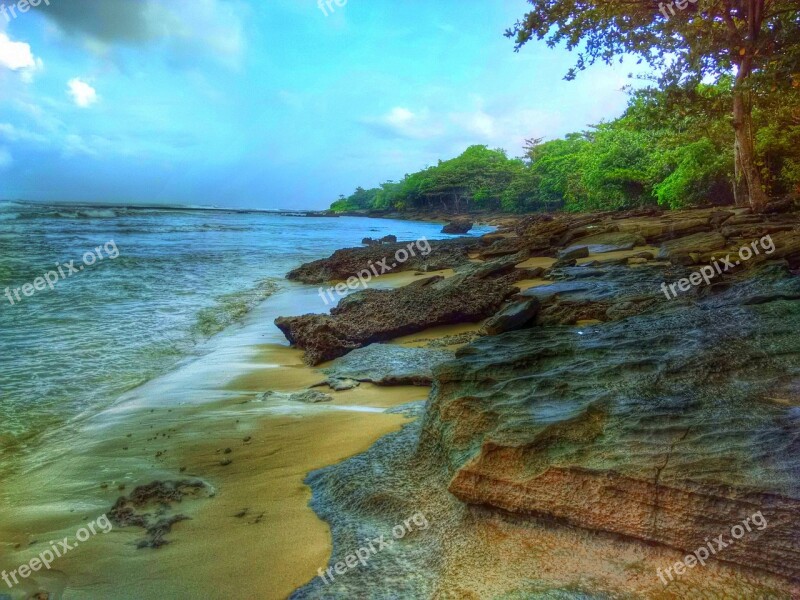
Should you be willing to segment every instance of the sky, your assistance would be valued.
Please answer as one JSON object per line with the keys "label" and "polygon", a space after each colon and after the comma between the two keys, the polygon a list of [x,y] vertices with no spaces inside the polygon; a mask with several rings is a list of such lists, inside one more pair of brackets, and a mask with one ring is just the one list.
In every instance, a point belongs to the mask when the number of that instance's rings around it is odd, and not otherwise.
{"label": "sky", "polygon": [[570,83],[562,79],[577,56],[534,41],[517,54],[503,32],[531,6],[523,0],[349,0],[342,4],[303,0],[39,0],[39,6],[21,13],[16,0],[0,0],[7,8],[0,12],[0,199],[102,203],[179,204],[249,208],[321,209],[358,186],[372,187],[452,157],[475,143],[502,148],[519,157],[526,137],[556,138],[623,113],[629,65],[594,66]]}

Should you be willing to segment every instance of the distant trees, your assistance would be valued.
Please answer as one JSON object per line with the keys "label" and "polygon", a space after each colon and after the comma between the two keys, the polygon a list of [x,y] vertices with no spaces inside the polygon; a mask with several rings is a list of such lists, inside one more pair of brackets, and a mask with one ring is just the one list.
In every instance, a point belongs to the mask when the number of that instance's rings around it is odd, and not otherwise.
{"label": "distant trees", "polygon": [[[796,0],[680,0],[660,2],[656,0],[528,0],[534,8],[506,32],[507,36],[515,38],[517,51],[532,39],[545,39],[551,47],[563,42],[569,50],[579,49],[577,64],[567,75],[567,79],[575,78],[576,72],[598,61],[608,63],[624,54],[638,56],[640,62],[646,62],[660,74],[659,83],[662,89],[694,89],[701,81],[730,82],[729,109],[732,130],[734,194],[740,204],[745,197],[756,210],[768,201],[763,159],[764,142],[755,113],[763,109],[781,93],[789,93],[797,84],[800,49],[800,3]],[[706,171],[713,168],[710,164],[696,165],[697,160],[706,161],[700,144],[685,150],[682,158],[674,157],[682,166],[683,173],[661,188],[663,198],[670,198],[681,189],[691,191],[695,170]]]}
{"label": "distant trees", "polygon": [[[734,202],[735,168],[734,132],[730,125],[730,105],[734,84],[730,76],[713,85],[701,84],[642,89],[631,93],[628,108],[620,118],[556,140],[529,139],[523,157],[511,160],[503,150],[474,145],[457,157],[370,190],[359,188],[350,196],[332,204],[333,211],[378,210],[460,212],[490,210],[510,212],[611,210],[650,205],[678,208],[701,204],[730,204]],[[755,152],[760,156],[759,173],[766,193],[774,196],[800,191],[800,78],[796,87],[769,96],[753,112]]]}

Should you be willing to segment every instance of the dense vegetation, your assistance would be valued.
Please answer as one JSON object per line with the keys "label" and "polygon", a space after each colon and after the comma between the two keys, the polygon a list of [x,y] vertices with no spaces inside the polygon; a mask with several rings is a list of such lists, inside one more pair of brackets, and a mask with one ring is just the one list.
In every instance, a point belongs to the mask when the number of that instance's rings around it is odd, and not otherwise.
{"label": "dense vegetation", "polygon": [[[358,188],[353,194],[332,204],[333,211],[380,210],[411,210],[457,212],[488,210],[523,212],[561,209],[571,211],[619,209],[658,204],[670,208],[710,203],[725,204],[734,202],[734,133],[729,112],[733,85],[729,77],[712,86],[674,87],[664,91],[654,88],[632,92],[628,108],[621,118],[554,141],[530,140],[523,158],[509,158],[504,150],[473,145],[459,156],[369,190]],[[800,190],[800,85],[770,97],[770,101],[753,112],[758,132],[755,141],[760,173],[769,196],[781,196]]]}
{"label": "dense vegetation", "polygon": [[506,32],[520,50],[533,39],[544,40],[551,47],[562,44],[579,52],[576,66],[565,77],[570,80],[588,65],[629,55],[652,67],[653,87],[633,92],[628,109],[621,118],[554,141],[530,140],[524,157],[511,160],[503,150],[472,146],[461,155],[372,190],[357,189],[355,193],[334,203],[333,210],[400,209],[459,211],[496,208],[516,212],[561,208],[568,210],[609,209],[655,204],[675,208],[701,203],[748,203],[759,210],[769,198],[800,191],[800,2],[796,0],[665,0],[527,0],[534,8]]}

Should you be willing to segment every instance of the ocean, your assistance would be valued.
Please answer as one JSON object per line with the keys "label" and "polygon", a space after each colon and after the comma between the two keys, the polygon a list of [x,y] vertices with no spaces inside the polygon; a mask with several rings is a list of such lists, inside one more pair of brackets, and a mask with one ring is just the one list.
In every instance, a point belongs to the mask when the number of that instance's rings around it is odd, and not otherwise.
{"label": "ocean", "polygon": [[[359,246],[362,238],[395,234],[400,240],[443,239],[439,224],[381,219],[288,216],[259,212],[180,208],[101,207],[0,202],[0,452],[31,445],[41,432],[107,408],[128,391],[205,355],[214,336],[236,324],[287,284],[285,273],[303,263],[327,256],[339,248]],[[477,227],[471,235],[485,234],[490,228]],[[49,271],[53,289],[43,278]],[[318,313],[327,310],[320,301]]]}

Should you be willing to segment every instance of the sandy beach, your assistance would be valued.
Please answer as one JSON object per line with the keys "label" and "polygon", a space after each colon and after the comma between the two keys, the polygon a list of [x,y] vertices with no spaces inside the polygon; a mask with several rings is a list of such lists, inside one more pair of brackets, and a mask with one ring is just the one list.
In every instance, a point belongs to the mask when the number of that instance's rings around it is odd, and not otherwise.
{"label": "sandy beach", "polygon": [[[193,594],[203,589],[207,597],[220,597],[220,587],[229,588],[230,596],[283,599],[326,566],[332,549],[329,528],[309,507],[310,490],[303,482],[308,473],[364,451],[383,435],[399,429],[409,419],[383,410],[426,398],[429,389],[417,386],[382,388],[366,383],[345,392],[326,390],[335,400],[318,405],[257,398],[263,391],[300,391],[326,378],[319,369],[305,366],[301,351],[289,348],[276,330],[267,336],[271,343],[256,343],[265,337],[256,331],[277,311],[298,300],[288,294],[259,310],[240,330],[235,352],[228,344],[177,381],[153,381],[148,387],[166,393],[166,402],[146,389],[108,411],[43,441],[46,450],[16,457],[5,479],[0,514],[0,570],[12,571],[48,547],[46,541],[71,537],[89,521],[107,512],[120,495],[156,480],[204,480],[213,491],[209,497],[182,501],[177,510],[191,519],[177,523],[166,537],[170,543],[157,550],[136,549],[145,531],[131,527],[95,536],[56,561],[51,570],[34,573],[11,591],[13,599],[44,590],[69,599],[185,597],[185,581],[192,581]],[[203,372],[206,378],[187,389],[192,372]],[[409,277],[405,274],[383,285],[395,285]],[[205,369],[215,363],[215,374]]]}

